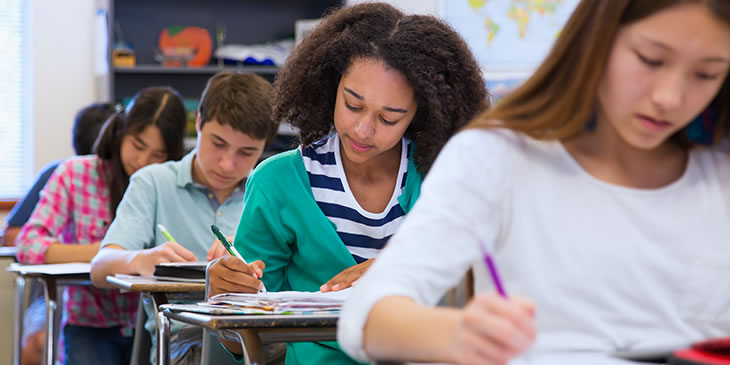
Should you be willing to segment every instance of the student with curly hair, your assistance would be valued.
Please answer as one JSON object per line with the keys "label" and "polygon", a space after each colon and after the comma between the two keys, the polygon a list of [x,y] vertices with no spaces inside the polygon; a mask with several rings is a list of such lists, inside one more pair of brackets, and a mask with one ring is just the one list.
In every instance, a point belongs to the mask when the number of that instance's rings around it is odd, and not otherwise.
{"label": "student with curly hair", "polygon": [[[368,3],[343,8],[327,16],[297,47],[276,79],[273,106],[274,118],[288,121],[299,129],[302,143],[297,149],[280,154],[262,163],[248,180],[244,208],[234,242],[237,249],[251,265],[247,266],[234,257],[225,257],[210,268],[211,295],[227,292],[256,292],[261,284],[251,273],[262,279],[268,290],[326,291],[346,289],[366,271],[414,204],[419,194],[421,179],[448,138],[488,105],[487,94],[479,68],[464,41],[447,25],[431,16],[407,15],[387,4]],[[331,364],[352,362],[333,342],[287,344],[287,363]],[[243,352],[236,344],[225,342],[233,353]]]}

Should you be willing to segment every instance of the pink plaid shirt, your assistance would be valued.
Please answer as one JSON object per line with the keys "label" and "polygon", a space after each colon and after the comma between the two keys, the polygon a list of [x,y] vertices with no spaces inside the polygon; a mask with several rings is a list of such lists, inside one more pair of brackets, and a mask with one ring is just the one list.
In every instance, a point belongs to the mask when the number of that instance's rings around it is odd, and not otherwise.
{"label": "pink plaid shirt", "polygon": [[[48,247],[54,242],[67,243],[90,244],[100,242],[104,236],[110,221],[109,198],[109,190],[104,179],[107,169],[105,163],[95,155],[73,157],[60,164],[48,181],[41,193],[40,199],[28,222],[24,225],[16,241],[18,261],[25,264],[43,264]],[[118,290],[100,289],[90,286],[75,286],[65,288],[64,297],[65,321],[74,325],[106,328],[121,325],[122,333],[127,336],[131,335],[134,326],[139,297],[137,293],[122,293]]]}

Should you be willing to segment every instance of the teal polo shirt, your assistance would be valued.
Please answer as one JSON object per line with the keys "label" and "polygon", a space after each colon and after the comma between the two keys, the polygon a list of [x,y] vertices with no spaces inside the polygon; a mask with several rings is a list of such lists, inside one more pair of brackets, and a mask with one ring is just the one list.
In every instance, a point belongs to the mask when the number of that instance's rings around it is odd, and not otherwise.
{"label": "teal polo shirt", "polygon": [[[221,204],[210,189],[192,180],[192,163],[197,150],[193,150],[179,161],[170,161],[160,164],[151,165],[139,170],[131,177],[129,185],[117,210],[116,215],[103,240],[101,246],[112,244],[118,245],[128,250],[148,249],[164,244],[167,240],[156,227],[160,223],[167,229],[177,242],[195,254],[198,260],[205,261],[209,248],[215,239],[209,225],[216,224],[225,235],[234,235],[240,219],[243,208],[243,184],[239,187]],[[145,307],[148,317],[145,327],[154,337],[155,319],[149,315],[154,312],[151,305]],[[172,320],[171,332],[175,333],[180,324]],[[154,355],[154,340],[152,354]]]}
{"label": "teal polo shirt", "polygon": [[192,165],[196,150],[194,150],[178,161],[170,161],[160,164],[151,165],[137,171],[130,179],[130,183],[118,208],[115,217],[102,242],[102,247],[112,243],[129,250],[138,250],[151,248],[164,244],[167,240],[156,227],[160,223],[167,229],[177,242],[192,252],[201,261],[206,260],[207,252],[215,238],[209,225],[216,224],[225,235],[234,235],[243,209],[243,184],[235,190],[223,203],[219,204],[213,192],[206,187],[194,182],[192,178]]}

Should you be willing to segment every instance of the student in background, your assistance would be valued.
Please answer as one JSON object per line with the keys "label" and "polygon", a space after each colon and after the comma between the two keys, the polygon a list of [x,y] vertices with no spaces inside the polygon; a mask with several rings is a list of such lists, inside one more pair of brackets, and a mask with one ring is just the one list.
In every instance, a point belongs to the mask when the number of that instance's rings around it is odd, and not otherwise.
{"label": "student in background", "polygon": [[[182,100],[176,91],[165,87],[155,87],[142,90],[135,96],[125,110],[110,117],[104,125],[94,147],[95,154],[70,158],[59,165],[43,189],[39,203],[17,239],[17,261],[28,264],[90,262],[96,252],[126,188],[131,175],[144,166],[180,158],[183,153],[183,139],[185,127],[185,110]],[[133,326],[139,297],[132,293],[123,294],[116,290],[103,290],[87,286],[66,288],[64,308],[67,320],[63,330],[66,364],[128,364],[131,351]]]}
{"label": "student in background", "polygon": [[[107,103],[96,103],[87,106],[82,109],[76,114],[72,134],[72,143],[76,155],[84,155],[91,154],[93,145],[105,120],[115,112],[114,105]],[[20,200],[9,213],[6,222],[6,226],[1,237],[3,246],[14,246],[16,237],[21,228],[28,220],[39,199],[40,192],[53,172],[60,163],[60,160],[49,164],[41,170],[36,180],[23,199]]]}
{"label": "student in background", "polygon": [[[417,199],[422,175],[428,171],[437,153],[451,135],[487,106],[487,94],[479,68],[464,41],[449,27],[434,17],[404,14],[386,3],[367,3],[343,8],[327,16],[294,51],[277,77],[273,102],[274,118],[286,120],[299,129],[302,145],[297,149],[277,155],[262,163],[248,181],[244,207],[235,239],[235,247],[253,265],[247,266],[235,257],[224,257],[210,268],[210,295],[226,292],[255,292],[262,284],[250,274],[255,271],[269,291],[325,291],[346,289],[366,271]],[[328,364],[353,362],[333,342],[287,344],[287,364]],[[240,344],[224,342],[233,353],[241,354]]]}
{"label": "student in background", "polygon": [[[24,313],[21,361],[22,365],[32,365],[41,363],[45,333],[43,329],[45,318],[45,303],[42,297],[42,290],[40,286],[33,286],[32,297],[36,299],[28,307]],[[94,103],[83,108],[76,114],[72,131],[72,144],[76,155],[91,155],[94,143],[104,122],[115,112],[114,105],[107,103]],[[35,182],[23,199],[18,202],[8,216],[3,237],[5,241],[3,245],[10,246],[15,245],[15,239],[21,228],[28,220],[40,197],[40,192],[53,172],[61,161],[59,160],[48,165],[42,170]]]}
{"label": "student in background", "polygon": [[[272,120],[269,99],[273,87],[259,75],[222,72],[211,77],[201,97],[196,124],[197,135],[196,148],[179,161],[149,167],[135,174],[116,215],[102,243],[102,249],[92,263],[91,274],[94,285],[98,287],[110,287],[105,279],[107,275],[122,274],[152,275],[156,264],[167,262],[183,262],[214,259],[223,255],[225,250],[220,243],[210,244],[214,241],[210,227],[213,223],[229,234],[235,231],[243,206],[244,183],[263,152],[265,147],[276,135],[279,123]],[[174,363],[199,363],[200,347],[171,348],[170,353]],[[161,223],[178,242],[169,242],[156,227]],[[154,337],[155,317],[150,315],[146,327]],[[181,342],[174,340],[178,329],[173,326],[173,344]],[[154,312],[150,307],[148,315]]]}
{"label": "student in background", "polygon": [[[726,273],[730,272],[730,159],[726,144],[730,127],[730,1],[582,0],[543,64],[523,86],[479,117],[445,146],[424,184],[420,201],[377,262],[354,288],[345,305],[338,326],[338,341],[354,358],[449,362],[464,364],[502,364],[525,351],[513,364],[630,364],[609,355],[615,351],[656,349],[729,334],[730,330],[730,292]],[[486,253],[493,255],[503,277],[508,298],[481,292],[462,310],[431,307],[475,263],[483,270]],[[710,134],[708,147],[690,143],[686,135],[697,126]],[[478,283],[491,281],[484,271],[476,277]],[[534,306],[518,300],[518,296],[530,298]]]}

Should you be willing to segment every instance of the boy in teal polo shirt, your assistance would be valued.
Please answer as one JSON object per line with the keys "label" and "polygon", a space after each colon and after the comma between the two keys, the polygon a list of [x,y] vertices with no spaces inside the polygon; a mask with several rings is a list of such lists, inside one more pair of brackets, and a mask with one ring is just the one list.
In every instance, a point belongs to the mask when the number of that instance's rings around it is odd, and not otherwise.
{"label": "boy in teal polo shirt", "polygon": [[[246,178],[259,159],[267,143],[273,139],[278,129],[278,122],[272,120],[269,99],[273,87],[265,80],[254,74],[240,74],[222,71],[211,78],[202,94],[196,123],[197,137],[196,148],[180,160],[143,168],[131,177],[129,186],[118,208],[116,216],[101,244],[102,248],[91,263],[91,275],[93,284],[98,287],[110,287],[105,278],[114,274],[152,275],[155,265],[164,262],[182,262],[207,261],[222,256],[226,250],[219,243],[210,244],[215,241],[209,228],[214,223],[227,235],[235,232],[243,207],[243,191]],[[178,242],[169,242],[156,227],[161,223]],[[154,328],[154,318],[149,318],[146,326],[149,330]]]}

